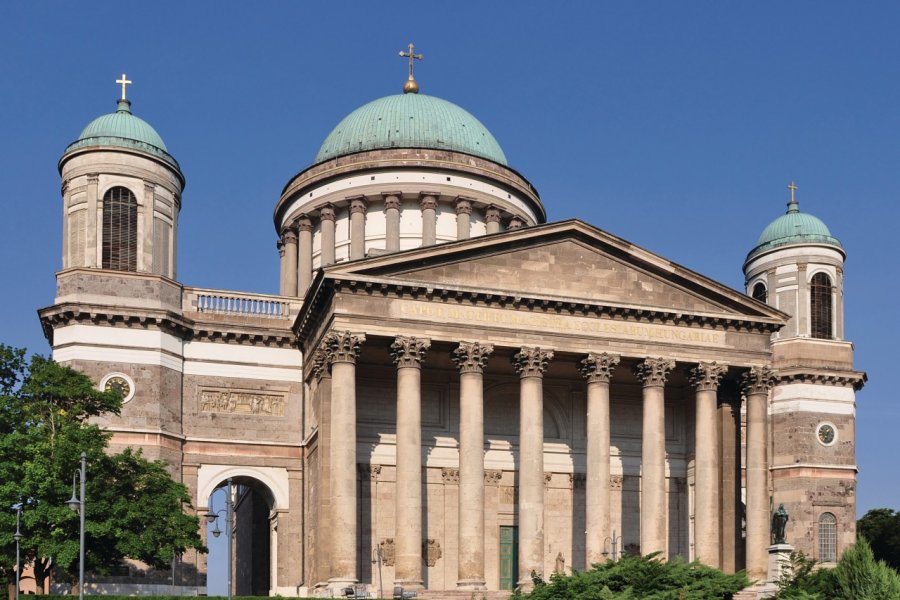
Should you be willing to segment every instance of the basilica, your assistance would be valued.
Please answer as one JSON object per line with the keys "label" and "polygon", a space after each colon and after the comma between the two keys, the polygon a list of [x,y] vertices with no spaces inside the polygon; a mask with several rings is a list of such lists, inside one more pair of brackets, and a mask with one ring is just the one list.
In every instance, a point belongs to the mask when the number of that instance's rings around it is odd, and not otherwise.
{"label": "basilica", "polygon": [[[538,190],[511,165],[497,140],[474,115],[454,103],[421,93],[412,71],[414,48],[409,47],[410,72],[401,93],[370,101],[346,116],[321,114],[337,123],[307,167],[291,176],[273,202],[280,294],[195,288],[177,278],[178,225],[186,176],[156,130],[133,112],[124,77],[116,111],[92,120],[60,157],[63,262],[56,276],[56,297],[38,314],[56,360],[88,374],[101,389],[118,389],[125,399],[121,414],[97,419],[111,434],[112,450],[138,446],[188,487],[198,516],[208,513],[214,492],[227,485],[235,510],[233,588],[236,595],[331,596],[352,585],[373,596],[390,595],[395,585],[425,595],[455,590],[477,593],[529,588],[534,580],[633,553],[685,558],[764,581],[771,550],[770,517],[780,503],[791,514],[784,534],[789,545],[828,565],[855,539],[855,393],[865,383],[844,330],[843,246],[822,221],[800,209],[792,183],[786,210],[761,232],[746,231],[745,290],[735,290],[581,220],[549,222]],[[206,555],[183,555],[174,586],[205,592]]]}

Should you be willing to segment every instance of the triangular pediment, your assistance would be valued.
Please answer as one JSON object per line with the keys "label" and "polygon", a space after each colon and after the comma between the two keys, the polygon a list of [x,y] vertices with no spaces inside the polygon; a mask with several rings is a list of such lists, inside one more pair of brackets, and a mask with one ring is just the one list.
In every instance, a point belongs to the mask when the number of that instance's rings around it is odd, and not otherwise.
{"label": "triangular pediment", "polygon": [[355,275],[434,286],[540,298],[570,299],[590,304],[615,305],[665,311],[714,315],[730,315],[781,320],[785,315],[736,291],[580,221],[572,220],[361,260],[327,268],[325,276],[341,277]]}

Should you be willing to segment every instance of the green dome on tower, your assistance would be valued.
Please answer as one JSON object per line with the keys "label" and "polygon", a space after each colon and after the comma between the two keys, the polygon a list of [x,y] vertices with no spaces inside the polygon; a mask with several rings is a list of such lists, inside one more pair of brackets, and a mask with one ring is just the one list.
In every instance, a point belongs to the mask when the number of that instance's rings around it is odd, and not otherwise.
{"label": "green dome on tower", "polygon": [[800,212],[798,202],[792,198],[789,203],[787,212],[770,223],[764,230],[758,239],[757,244],[748,254],[747,261],[769,250],[783,246],[803,244],[828,245],[843,249],[839,240],[832,236],[830,231],[823,221],[811,214]]}
{"label": "green dome on tower", "polygon": [[130,108],[131,102],[124,98],[119,100],[116,112],[103,115],[90,122],[83,130],[78,139],[66,148],[64,156],[76,150],[94,147],[111,146],[138,150],[155,156],[177,167],[177,162],[168,152],[163,140],[153,127],[143,120],[133,115]]}
{"label": "green dome on tower", "polygon": [[493,135],[471,114],[457,105],[436,97],[412,93],[382,97],[355,110],[342,120],[326,138],[314,161],[318,163],[337,157],[368,150],[399,148],[422,148],[454,151],[481,157],[506,166],[506,157]]}

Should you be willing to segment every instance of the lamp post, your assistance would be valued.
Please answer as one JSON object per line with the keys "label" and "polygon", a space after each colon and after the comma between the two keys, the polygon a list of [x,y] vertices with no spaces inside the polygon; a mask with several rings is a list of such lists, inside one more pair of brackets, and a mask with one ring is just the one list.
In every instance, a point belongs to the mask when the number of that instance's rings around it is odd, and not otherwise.
{"label": "lamp post", "polygon": [[13,535],[16,544],[15,589],[15,596],[16,600],[19,600],[20,596],[20,583],[21,575],[20,552],[20,542],[23,536],[20,531],[20,519],[23,506],[21,502],[13,506],[16,511],[16,530],[14,536]]}
{"label": "lamp post", "polygon": [[[80,469],[73,474],[73,494],[71,499],[66,503],[71,510],[79,513],[80,519],[79,562],[79,600],[84,600],[85,536],[85,495],[86,473],[86,453],[82,452],[80,458]],[[76,496],[76,478],[80,485],[80,495]]]}
{"label": "lamp post", "polygon": [[379,598],[383,598],[383,589],[382,570],[383,558],[382,553],[382,549],[380,545],[376,545],[373,549],[372,563],[373,565],[377,564],[378,569],[379,581]]}
{"label": "lamp post", "polygon": [[[228,600],[232,600],[232,561],[233,513],[232,479],[228,477],[226,489],[225,526],[225,530],[227,534],[227,596]],[[213,499],[215,492],[224,488],[217,488],[210,496],[208,501],[209,507],[208,512],[204,515],[208,523],[217,523],[212,533],[214,537],[218,538],[222,532],[218,526],[218,518],[222,510],[213,512]]]}
{"label": "lamp post", "polygon": [[614,529],[611,537],[606,537],[604,541],[604,550],[602,554],[605,558],[611,554],[607,549],[608,543],[611,547],[611,551],[612,557],[613,562],[617,561],[618,557],[618,547],[621,542],[621,536],[617,536]]}

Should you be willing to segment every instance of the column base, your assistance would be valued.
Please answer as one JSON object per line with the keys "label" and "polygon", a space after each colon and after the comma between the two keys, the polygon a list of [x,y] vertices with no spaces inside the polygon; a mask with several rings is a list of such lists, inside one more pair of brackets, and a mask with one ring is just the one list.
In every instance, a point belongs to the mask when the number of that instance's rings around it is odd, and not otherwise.
{"label": "column base", "polygon": [[462,579],[457,581],[457,590],[466,591],[483,591],[487,589],[485,580],[471,579]]}
{"label": "column base", "polygon": [[354,578],[347,578],[336,577],[332,578],[329,578],[327,584],[327,589],[332,591],[333,597],[343,597],[342,590],[348,586],[352,586],[358,583],[358,580]]}

